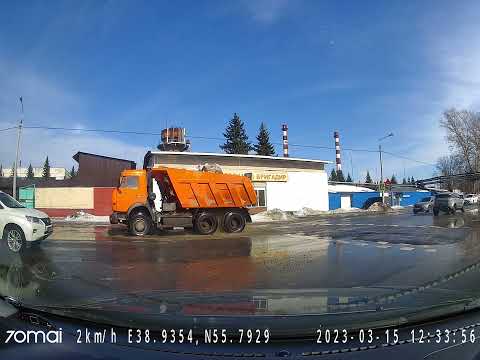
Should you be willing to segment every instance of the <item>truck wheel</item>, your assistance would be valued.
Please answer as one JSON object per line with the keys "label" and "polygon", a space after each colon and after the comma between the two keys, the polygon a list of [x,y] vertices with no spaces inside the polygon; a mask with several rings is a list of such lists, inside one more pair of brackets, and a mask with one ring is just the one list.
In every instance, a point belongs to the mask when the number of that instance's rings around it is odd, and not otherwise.
{"label": "truck wheel", "polygon": [[236,212],[228,212],[225,216],[223,226],[225,231],[231,233],[238,233],[243,231],[245,227],[246,223],[245,217],[240,213]]}
{"label": "truck wheel", "polygon": [[150,217],[142,212],[140,212],[135,214],[130,218],[129,223],[129,230],[132,235],[137,236],[144,236],[149,234],[152,229],[152,223]]}
{"label": "truck wheel", "polygon": [[7,225],[4,230],[3,235],[3,239],[11,252],[17,253],[22,252],[26,247],[26,243],[25,236],[22,230],[19,226],[15,225]]}
{"label": "truck wheel", "polygon": [[194,227],[195,225],[195,230],[200,234],[204,235],[208,235],[213,233],[217,230],[218,226],[218,222],[217,217],[213,214],[205,212],[203,212],[196,217]]}

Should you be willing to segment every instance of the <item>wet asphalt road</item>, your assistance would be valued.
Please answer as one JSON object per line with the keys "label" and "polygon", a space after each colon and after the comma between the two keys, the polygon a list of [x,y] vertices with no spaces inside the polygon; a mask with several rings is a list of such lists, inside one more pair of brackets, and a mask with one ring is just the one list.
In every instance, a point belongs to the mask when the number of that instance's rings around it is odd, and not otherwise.
{"label": "wet asphalt road", "polygon": [[[480,218],[473,212],[435,217],[431,215],[414,215],[406,211],[401,213],[382,215],[365,214],[359,215],[311,216],[290,221],[250,224],[245,232],[239,235],[218,233],[212,236],[202,236],[181,230],[162,232],[143,238],[128,237],[123,226],[57,223],[52,237],[39,248],[15,259],[0,256],[0,266],[28,269],[30,278],[35,280],[31,290],[49,294],[49,298],[60,302],[65,298],[86,300],[115,294],[179,291],[183,292],[220,293],[254,291],[316,291],[324,289],[343,289],[348,294],[349,289],[363,287],[382,289],[412,288],[447,277],[480,261]],[[464,287],[474,286],[469,279]],[[23,286],[22,296],[29,292]],[[0,272],[0,293],[2,286]]]}

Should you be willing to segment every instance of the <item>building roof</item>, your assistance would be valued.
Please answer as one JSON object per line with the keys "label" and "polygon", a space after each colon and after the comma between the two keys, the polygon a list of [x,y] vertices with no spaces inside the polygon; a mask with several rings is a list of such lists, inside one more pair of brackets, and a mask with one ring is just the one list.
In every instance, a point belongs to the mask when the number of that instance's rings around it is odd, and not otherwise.
{"label": "building roof", "polygon": [[331,161],[311,159],[296,158],[288,157],[262,156],[263,155],[237,154],[216,153],[198,152],[186,152],[164,151],[150,151],[146,154],[146,158],[151,155],[175,155],[188,157],[189,156],[203,156],[207,157],[228,158],[235,158],[258,159],[275,160],[281,162],[299,162],[320,163],[327,164],[332,163]]}
{"label": "building roof", "polygon": [[359,186],[342,184],[338,184],[330,185],[329,183],[328,187],[328,191],[331,192],[339,192],[343,193],[344,192],[348,193],[361,192],[373,192],[375,191],[369,188]]}
{"label": "building roof", "polygon": [[102,158],[107,159],[120,161],[124,162],[128,162],[134,164],[135,164],[135,162],[131,160],[117,158],[101,155],[90,153],[78,151],[73,157],[74,160],[78,162],[79,161],[79,157],[80,155],[84,155],[89,156]]}

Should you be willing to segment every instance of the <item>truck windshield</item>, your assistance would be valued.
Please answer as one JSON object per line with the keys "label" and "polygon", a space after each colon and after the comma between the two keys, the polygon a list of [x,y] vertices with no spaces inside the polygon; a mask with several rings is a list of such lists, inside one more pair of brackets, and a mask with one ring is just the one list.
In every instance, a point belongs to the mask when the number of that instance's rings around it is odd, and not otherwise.
{"label": "truck windshield", "polygon": [[120,188],[138,188],[138,176],[122,176],[120,180]]}

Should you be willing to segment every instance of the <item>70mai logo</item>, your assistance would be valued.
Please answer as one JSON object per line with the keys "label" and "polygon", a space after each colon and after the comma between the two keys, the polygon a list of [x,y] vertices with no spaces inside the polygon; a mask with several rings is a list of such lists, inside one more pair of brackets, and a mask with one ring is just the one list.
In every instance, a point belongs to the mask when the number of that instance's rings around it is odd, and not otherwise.
{"label": "70mai logo", "polygon": [[36,331],[28,330],[30,331],[10,330],[6,330],[7,337],[4,343],[6,344],[11,343],[23,344],[24,343],[30,344],[31,343],[35,344],[42,343],[55,344],[59,344],[63,342],[63,335],[61,327],[58,331],[47,331],[49,332],[41,331]]}

